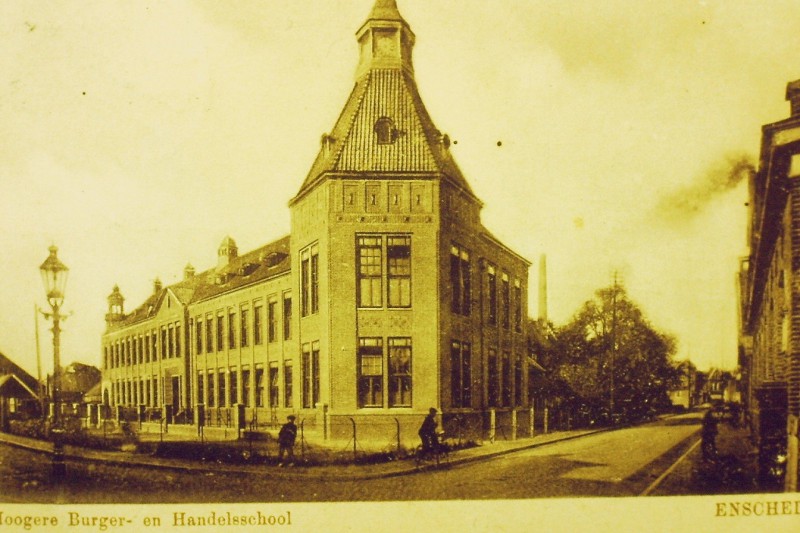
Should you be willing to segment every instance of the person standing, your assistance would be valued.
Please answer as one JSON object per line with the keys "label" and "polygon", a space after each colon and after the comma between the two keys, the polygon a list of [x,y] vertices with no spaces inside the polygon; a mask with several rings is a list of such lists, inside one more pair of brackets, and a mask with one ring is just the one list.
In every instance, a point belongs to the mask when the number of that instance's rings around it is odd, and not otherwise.
{"label": "person standing", "polygon": [[704,461],[713,461],[716,457],[717,453],[716,446],[716,438],[718,431],[716,418],[713,409],[709,409],[705,414],[702,420],[702,427],[701,431],[702,443],[702,456]]}
{"label": "person standing", "polygon": [[288,460],[292,465],[294,461],[293,448],[296,439],[297,431],[297,427],[294,422],[296,417],[290,414],[287,418],[287,422],[281,428],[278,435],[279,451],[278,457],[279,461],[279,466],[283,466],[283,458],[285,452]]}

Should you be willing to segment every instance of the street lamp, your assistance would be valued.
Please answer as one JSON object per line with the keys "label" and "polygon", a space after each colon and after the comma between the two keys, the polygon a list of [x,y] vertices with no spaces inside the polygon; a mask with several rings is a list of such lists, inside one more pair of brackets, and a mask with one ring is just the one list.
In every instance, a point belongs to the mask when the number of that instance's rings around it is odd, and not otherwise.
{"label": "street lamp", "polygon": [[49,249],[50,254],[40,267],[40,271],[42,278],[48,302],[52,308],[53,331],[53,356],[54,362],[53,385],[53,396],[54,411],[52,423],[53,447],[52,468],[53,477],[63,477],[66,473],[64,458],[63,445],[61,437],[62,430],[59,426],[59,399],[61,383],[60,378],[60,315],[59,311],[64,299],[64,292],[69,269],[57,258],[57,247],[52,245]]}

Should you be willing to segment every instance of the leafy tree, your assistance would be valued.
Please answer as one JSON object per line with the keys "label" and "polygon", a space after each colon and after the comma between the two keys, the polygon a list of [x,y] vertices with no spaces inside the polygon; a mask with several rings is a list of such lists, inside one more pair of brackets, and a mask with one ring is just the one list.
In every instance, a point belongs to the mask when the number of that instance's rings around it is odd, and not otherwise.
{"label": "leafy tree", "polygon": [[592,419],[598,422],[606,422],[611,418],[624,421],[642,419],[669,405],[668,392],[677,379],[677,373],[671,361],[676,346],[673,338],[654,329],[634,302],[630,300],[622,286],[617,285],[597,290],[594,298],[583,305],[570,322],[556,332],[550,361],[551,371],[570,391],[562,398],[581,410],[591,412]]}

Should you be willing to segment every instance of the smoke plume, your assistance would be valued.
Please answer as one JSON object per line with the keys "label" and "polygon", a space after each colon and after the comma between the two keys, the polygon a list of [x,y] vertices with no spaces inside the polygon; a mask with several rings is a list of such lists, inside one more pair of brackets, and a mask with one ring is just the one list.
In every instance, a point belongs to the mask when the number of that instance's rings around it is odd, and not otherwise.
{"label": "smoke plume", "polygon": [[753,160],[749,155],[740,154],[727,157],[724,161],[712,167],[704,174],[700,176],[692,183],[669,192],[660,198],[655,208],[655,212],[658,218],[672,222],[687,222],[701,213],[712,201],[736,187],[741,181],[749,179],[750,175],[756,171]]}

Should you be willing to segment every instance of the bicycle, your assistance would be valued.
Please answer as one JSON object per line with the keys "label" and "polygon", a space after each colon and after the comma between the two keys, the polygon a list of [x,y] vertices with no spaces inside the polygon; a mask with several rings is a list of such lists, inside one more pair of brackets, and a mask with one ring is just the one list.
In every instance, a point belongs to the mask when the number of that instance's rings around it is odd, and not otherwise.
{"label": "bicycle", "polygon": [[443,436],[441,433],[435,444],[429,448],[424,448],[422,444],[418,445],[415,450],[414,457],[415,465],[418,470],[424,465],[429,464],[439,467],[443,462],[449,461],[449,447],[443,441]]}

